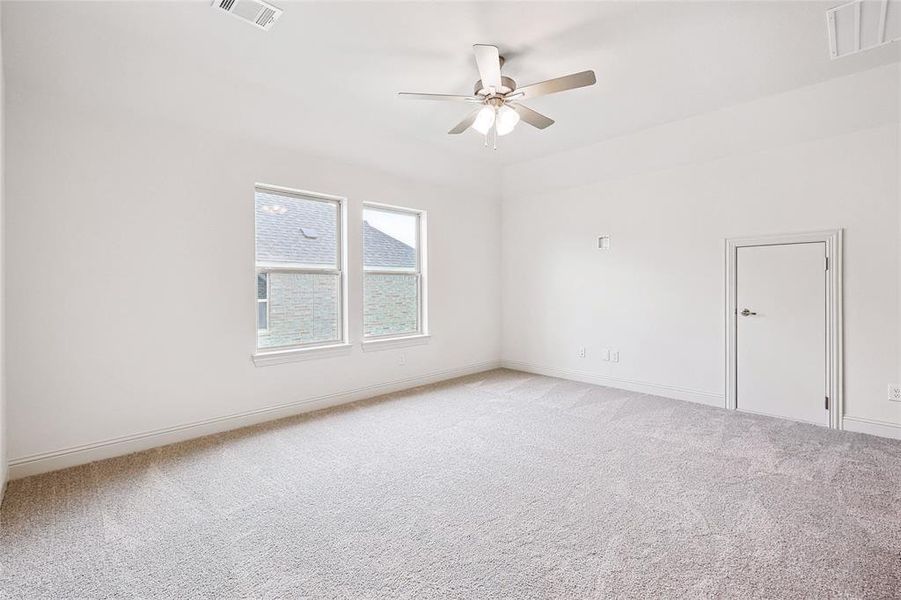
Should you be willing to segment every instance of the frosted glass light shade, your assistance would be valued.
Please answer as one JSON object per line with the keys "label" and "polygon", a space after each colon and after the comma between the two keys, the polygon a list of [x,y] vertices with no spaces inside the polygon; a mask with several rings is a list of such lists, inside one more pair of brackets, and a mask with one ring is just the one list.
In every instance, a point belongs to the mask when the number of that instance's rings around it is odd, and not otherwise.
{"label": "frosted glass light shade", "polygon": [[519,114],[512,108],[505,105],[498,110],[496,120],[496,124],[497,134],[501,136],[505,135],[513,131],[520,118]]}
{"label": "frosted glass light shade", "polygon": [[495,111],[493,107],[486,105],[479,112],[472,126],[471,127],[483,135],[486,135],[491,128],[495,121]]}

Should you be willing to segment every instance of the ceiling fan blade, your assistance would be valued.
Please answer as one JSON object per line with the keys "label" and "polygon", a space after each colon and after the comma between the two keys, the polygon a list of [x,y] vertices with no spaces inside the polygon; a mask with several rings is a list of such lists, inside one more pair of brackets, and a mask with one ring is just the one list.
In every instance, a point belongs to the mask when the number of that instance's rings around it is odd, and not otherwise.
{"label": "ceiling fan blade", "polygon": [[481,109],[481,106],[468,115],[458,124],[447,133],[452,134],[458,134],[462,133],[468,129],[475,121]]}
{"label": "ceiling fan blade", "polygon": [[520,104],[511,104],[512,108],[518,113],[523,121],[539,129],[544,129],[555,123],[555,121],[531,109]]}
{"label": "ceiling fan blade", "polygon": [[516,89],[516,93],[522,93],[522,98],[532,98],[587,86],[594,85],[596,81],[595,73],[591,70],[585,71],[525,86]]}
{"label": "ceiling fan blade", "polygon": [[417,100],[448,101],[481,101],[481,99],[471,96],[444,94],[412,93],[406,92],[399,92],[398,97]]}
{"label": "ceiling fan blade", "polygon": [[476,44],[473,48],[482,86],[486,88],[494,87],[496,89],[501,88],[500,61],[499,52],[496,46]]}

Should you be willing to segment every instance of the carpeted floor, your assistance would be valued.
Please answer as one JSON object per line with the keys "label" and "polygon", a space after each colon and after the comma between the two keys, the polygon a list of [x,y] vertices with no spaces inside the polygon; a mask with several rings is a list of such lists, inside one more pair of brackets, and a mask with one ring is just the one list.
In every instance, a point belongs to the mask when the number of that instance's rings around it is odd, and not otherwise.
{"label": "carpeted floor", "polygon": [[335,409],[12,482],[0,515],[0,598],[471,598],[475,599],[632,597],[901,598],[901,443],[557,379],[499,370]]}

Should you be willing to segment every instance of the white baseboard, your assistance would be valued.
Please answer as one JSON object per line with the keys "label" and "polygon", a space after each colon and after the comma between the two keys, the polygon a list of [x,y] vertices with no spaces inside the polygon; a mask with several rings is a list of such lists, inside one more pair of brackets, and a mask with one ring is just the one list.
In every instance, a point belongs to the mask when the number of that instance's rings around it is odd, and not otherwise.
{"label": "white baseboard", "polygon": [[160,429],[136,433],[116,438],[15,458],[9,461],[9,479],[11,480],[123,455],[298,414],[335,406],[497,368],[501,365],[497,361],[489,361],[451,369],[432,372],[421,375],[300,400],[273,406]]}
{"label": "white baseboard", "polygon": [[859,417],[849,416],[843,417],[843,430],[848,431],[868,434],[895,439],[901,439],[901,424]]}
{"label": "white baseboard", "polygon": [[[676,399],[700,403],[720,408],[725,407],[725,398],[724,394],[608,377],[584,371],[564,369],[516,361],[502,360],[502,367],[515,370],[588,383]],[[844,416],[842,430],[867,434],[894,439],[901,439],[901,424],[853,416]]]}
{"label": "white baseboard", "polygon": [[721,408],[725,406],[725,394],[665,385],[608,377],[585,371],[563,369],[530,363],[515,361],[503,360],[501,365],[505,368],[599,385],[609,387],[693,402]]}

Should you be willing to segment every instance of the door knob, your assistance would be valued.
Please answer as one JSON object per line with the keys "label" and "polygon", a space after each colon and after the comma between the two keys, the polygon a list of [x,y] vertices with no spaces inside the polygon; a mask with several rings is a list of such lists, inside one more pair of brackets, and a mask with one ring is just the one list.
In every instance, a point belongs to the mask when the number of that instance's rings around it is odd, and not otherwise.
{"label": "door knob", "polygon": [[757,315],[757,313],[749,310],[750,309],[746,308],[742,310],[740,314],[743,316],[748,316]]}

